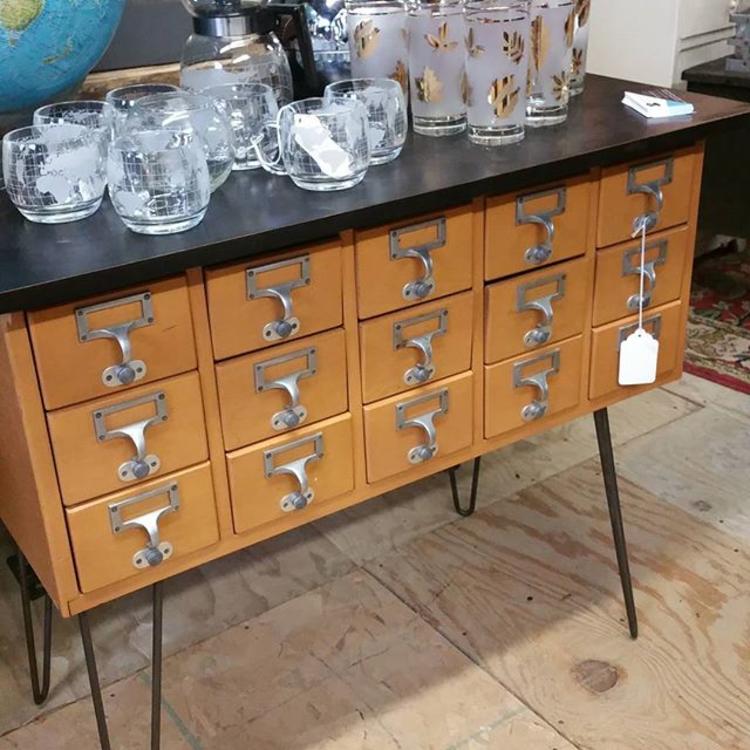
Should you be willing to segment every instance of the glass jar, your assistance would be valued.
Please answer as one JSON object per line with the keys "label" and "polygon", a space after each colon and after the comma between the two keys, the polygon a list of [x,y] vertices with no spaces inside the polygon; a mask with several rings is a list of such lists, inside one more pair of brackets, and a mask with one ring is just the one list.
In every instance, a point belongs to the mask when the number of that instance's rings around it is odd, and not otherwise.
{"label": "glass jar", "polygon": [[590,26],[590,16],[591,0],[576,0],[576,25],[573,50],[570,92],[570,96],[577,96],[583,92],[585,84],[587,57]]}

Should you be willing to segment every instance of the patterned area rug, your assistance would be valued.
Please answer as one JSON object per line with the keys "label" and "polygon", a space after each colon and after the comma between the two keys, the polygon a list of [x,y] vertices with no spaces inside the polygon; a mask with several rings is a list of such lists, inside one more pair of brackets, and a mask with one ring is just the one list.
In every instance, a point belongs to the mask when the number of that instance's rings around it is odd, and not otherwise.
{"label": "patterned area rug", "polygon": [[750,250],[739,253],[733,243],[698,259],[695,267],[691,300],[685,368],[688,372],[750,395]]}

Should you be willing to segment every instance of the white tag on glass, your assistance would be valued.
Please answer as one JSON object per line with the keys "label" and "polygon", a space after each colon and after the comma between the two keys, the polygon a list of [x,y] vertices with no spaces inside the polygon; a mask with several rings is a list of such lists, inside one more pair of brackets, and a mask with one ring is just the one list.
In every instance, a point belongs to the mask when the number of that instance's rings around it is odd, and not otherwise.
{"label": "white tag on glass", "polygon": [[298,145],[311,156],[320,169],[325,175],[334,179],[345,179],[351,176],[352,169],[350,155],[332,139],[328,131],[317,116],[308,114],[296,114],[294,120],[294,136]]}
{"label": "white tag on glass", "polygon": [[656,381],[659,349],[659,341],[652,335],[642,328],[639,328],[622,343],[620,348],[619,377],[618,381],[621,386],[627,386],[647,384],[651,384]]}

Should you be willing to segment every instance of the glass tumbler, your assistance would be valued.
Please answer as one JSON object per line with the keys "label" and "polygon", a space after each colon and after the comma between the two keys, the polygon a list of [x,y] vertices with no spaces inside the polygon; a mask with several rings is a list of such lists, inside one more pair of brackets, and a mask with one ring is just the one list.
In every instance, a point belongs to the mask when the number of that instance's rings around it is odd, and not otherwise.
{"label": "glass tumbler", "polygon": [[117,131],[118,127],[122,124],[130,111],[138,100],[146,96],[163,93],[174,92],[181,90],[176,86],[166,83],[146,83],[142,84],[133,84],[111,90],[106,94],[105,100],[113,109],[113,131]]}
{"label": "glass tumbler", "polygon": [[570,93],[570,82],[573,59],[573,47],[575,31],[575,3],[571,0],[531,0],[531,38],[529,94],[527,106],[527,125],[533,127],[551,126],[564,122],[567,118]]}
{"label": "glass tumbler", "polygon": [[500,2],[467,2],[465,13],[467,29],[466,42],[466,97],[469,139],[476,143],[491,146],[515,143],[524,139],[526,109],[530,23],[528,3],[520,1]]}
{"label": "glass tumbler", "polygon": [[401,153],[406,137],[408,126],[406,104],[400,84],[392,79],[364,78],[331,83],[325,88],[324,96],[327,101],[334,101],[338,99],[352,99],[360,101],[367,109],[369,141],[372,165],[384,164],[397,158]]}
{"label": "glass tumbler", "polygon": [[33,120],[33,125],[58,124],[66,123],[81,125],[89,128],[111,130],[113,114],[112,107],[106,102],[95,100],[82,100],[60,102],[43,106],[35,110]]}
{"label": "glass tumbler", "polygon": [[435,136],[452,135],[466,130],[466,109],[465,28],[463,8],[463,0],[410,0],[408,8],[410,94],[414,131],[421,134]]}
{"label": "glass tumbler", "polygon": [[116,137],[109,147],[107,170],[110,197],[115,210],[128,228],[137,233],[152,235],[172,234],[193,228],[202,220],[208,207],[211,193],[209,171],[203,147],[194,134],[161,130],[131,130],[127,134]]}
{"label": "glass tumbler", "polygon": [[264,123],[271,119],[275,119],[278,112],[277,102],[271,87],[260,83],[238,83],[212,86],[204,90],[203,94],[213,99],[217,106],[229,120],[233,135],[234,159],[233,170],[246,170],[258,168],[260,164],[255,153],[253,142],[255,138],[262,134]]}
{"label": "glass tumbler", "polygon": [[583,92],[585,83],[586,70],[590,25],[589,21],[590,17],[591,0],[576,0],[576,27],[573,46],[570,96],[577,96]]}
{"label": "glass tumbler", "polygon": [[350,52],[352,78],[389,78],[398,82],[408,96],[408,47],[406,3],[398,0],[347,0],[346,5],[347,32]]}
{"label": "glass tumbler", "polygon": [[2,163],[6,189],[10,198],[24,217],[38,223],[54,224],[75,221],[92,215],[100,206],[106,186],[106,164],[107,132],[67,123],[30,126],[11,131],[4,136],[2,144]]}

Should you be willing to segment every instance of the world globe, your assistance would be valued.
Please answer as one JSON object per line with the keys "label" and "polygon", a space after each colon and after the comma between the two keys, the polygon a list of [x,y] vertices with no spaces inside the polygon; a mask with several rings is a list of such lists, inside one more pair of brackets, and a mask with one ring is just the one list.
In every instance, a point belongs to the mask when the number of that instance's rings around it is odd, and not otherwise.
{"label": "world globe", "polygon": [[0,0],[0,114],[27,110],[75,88],[95,65],[108,46],[118,26],[126,0]]}

